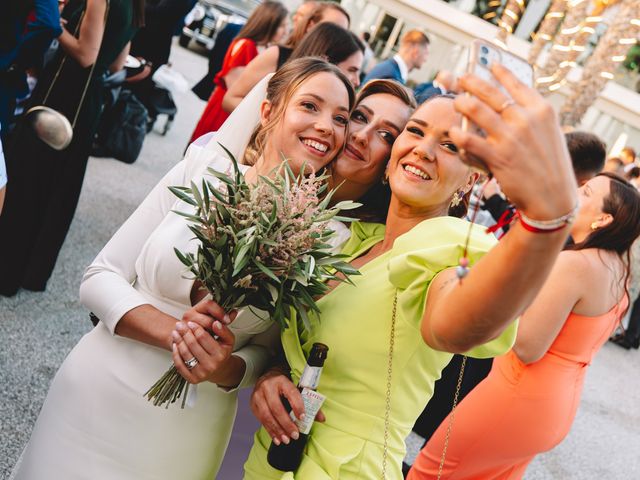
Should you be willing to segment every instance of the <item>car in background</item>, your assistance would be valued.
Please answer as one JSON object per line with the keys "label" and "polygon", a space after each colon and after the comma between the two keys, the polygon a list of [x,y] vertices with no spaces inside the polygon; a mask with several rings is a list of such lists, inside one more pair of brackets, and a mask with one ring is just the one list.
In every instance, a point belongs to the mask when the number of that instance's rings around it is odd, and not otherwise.
{"label": "car in background", "polygon": [[244,24],[255,7],[260,4],[260,0],[198,0],[194,7],[185,18],[185,24],[180,35],[179,44],[184,47],[188,47],[193,41],[209,50],[213,48],[217,34],[229,23]]}

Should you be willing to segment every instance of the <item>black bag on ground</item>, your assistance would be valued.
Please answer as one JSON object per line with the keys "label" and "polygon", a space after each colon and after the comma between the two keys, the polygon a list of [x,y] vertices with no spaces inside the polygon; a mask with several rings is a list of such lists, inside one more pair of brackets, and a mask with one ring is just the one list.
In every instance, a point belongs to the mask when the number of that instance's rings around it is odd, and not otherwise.
{"label": "black bag on ground", "polygon": [[105,110],[102,115],[94,143],[92,155],[99,157],[110,157],[130,164],[136,161],[140,153],[147,131],[147,111],[143,104],[138,100],[132,92],[126,89],[121,89],[112,105],[107,104]]}

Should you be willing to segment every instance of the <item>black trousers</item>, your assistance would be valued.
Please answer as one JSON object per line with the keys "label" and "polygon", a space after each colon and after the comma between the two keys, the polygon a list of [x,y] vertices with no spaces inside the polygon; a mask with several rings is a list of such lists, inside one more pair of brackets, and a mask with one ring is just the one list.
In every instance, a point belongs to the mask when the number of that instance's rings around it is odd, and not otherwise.
{"label": "black trousers", "polygon": [[0,217],[0,295],[13,296],[21,287],[36,291],[43,291],[51,274],[75,213],[86,169],[91,143],[90,135],[74,135],[74,139],[67,149],[60,151],[53,150],[37,138],[26,124],[17,127],[5,152],[8,178],[4,211]]}

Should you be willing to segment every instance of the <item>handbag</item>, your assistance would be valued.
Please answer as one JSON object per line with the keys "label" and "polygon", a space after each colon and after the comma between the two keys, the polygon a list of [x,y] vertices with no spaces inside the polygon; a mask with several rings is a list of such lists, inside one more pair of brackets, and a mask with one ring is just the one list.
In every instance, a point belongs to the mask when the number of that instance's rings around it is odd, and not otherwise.
{"label": "handbag", "polygon": [[92,155],[99,157],[111,157],[126,163],[130,164],[136,161],[142,148],[147,132],[147,109],[130,90],[121,89],[112,105],[103,112],[93,146]]}
{"label": "handbag", "polygon": [[[77,108],[72,122],[70,122],[64,114],[46,105],[50,94],[69,55],[65,54],[62,59],[55,75],[48,89],[42,104],[31,108],[24,114],[24,120],[31,127],[38,138],[50,147],[58,151],[63,150],[68,147],[73,138],[73,132],[77,119],[85,98],[97,61],[92,66],[86,82]],[[77,36],[85,13],[84,10],[74,32],[74,36]],[[106,0],[107,5],[106,7],[104,24],[106,25],[110,4],[110,0]]]}

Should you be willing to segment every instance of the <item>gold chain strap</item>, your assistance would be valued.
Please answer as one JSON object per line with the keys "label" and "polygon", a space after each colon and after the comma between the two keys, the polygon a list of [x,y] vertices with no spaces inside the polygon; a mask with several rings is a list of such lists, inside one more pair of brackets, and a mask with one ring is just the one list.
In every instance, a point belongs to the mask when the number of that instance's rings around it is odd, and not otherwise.
{"label": "gold chain strap", "polygon": [[390,342],[388,358],[387,378],[386,399],[384,423],[384,437],[382,463],[381,479],[385,480],[386,476],[388,449],[389,425],[390,421],[391,399],[392,373],[393,353],[394,349],[397,303],[397,290],[394,294],[390,338]]}
{"label": "gold chain strap", "polygon": [[[72,129],[74,128],[86,95],[90,83],[92,78],[95,67],[97,63],[97,57],[96,60],[91,67],[91,69],[86,83],[85,84],[84,89],[71,125]],[[45,106],[54,85],[55,84],[68,57],[66,52],[61,61],[58,69],[49,87],[42,103]],[[86,11],[86,5],[85,9],[82,13],[75,30],[74,37],[77,37]],[[110,5],[110,0],[106,0],[106,7],[104,23],[105,27],[107,22]],[[62,49],[62,46],[58,47]]]}
{"label": "gold chain strap", "polygon": [[443,451],[441,457],[438,473],[437,480],[440,480],[442,473],[444,465],[451,431],[454,419],[455,412],[457,405],[462,382],[467,358],[466,356],[463,356],[455,393],[453,403],[452,410],[449,418],[447,430],[444,443]]}

